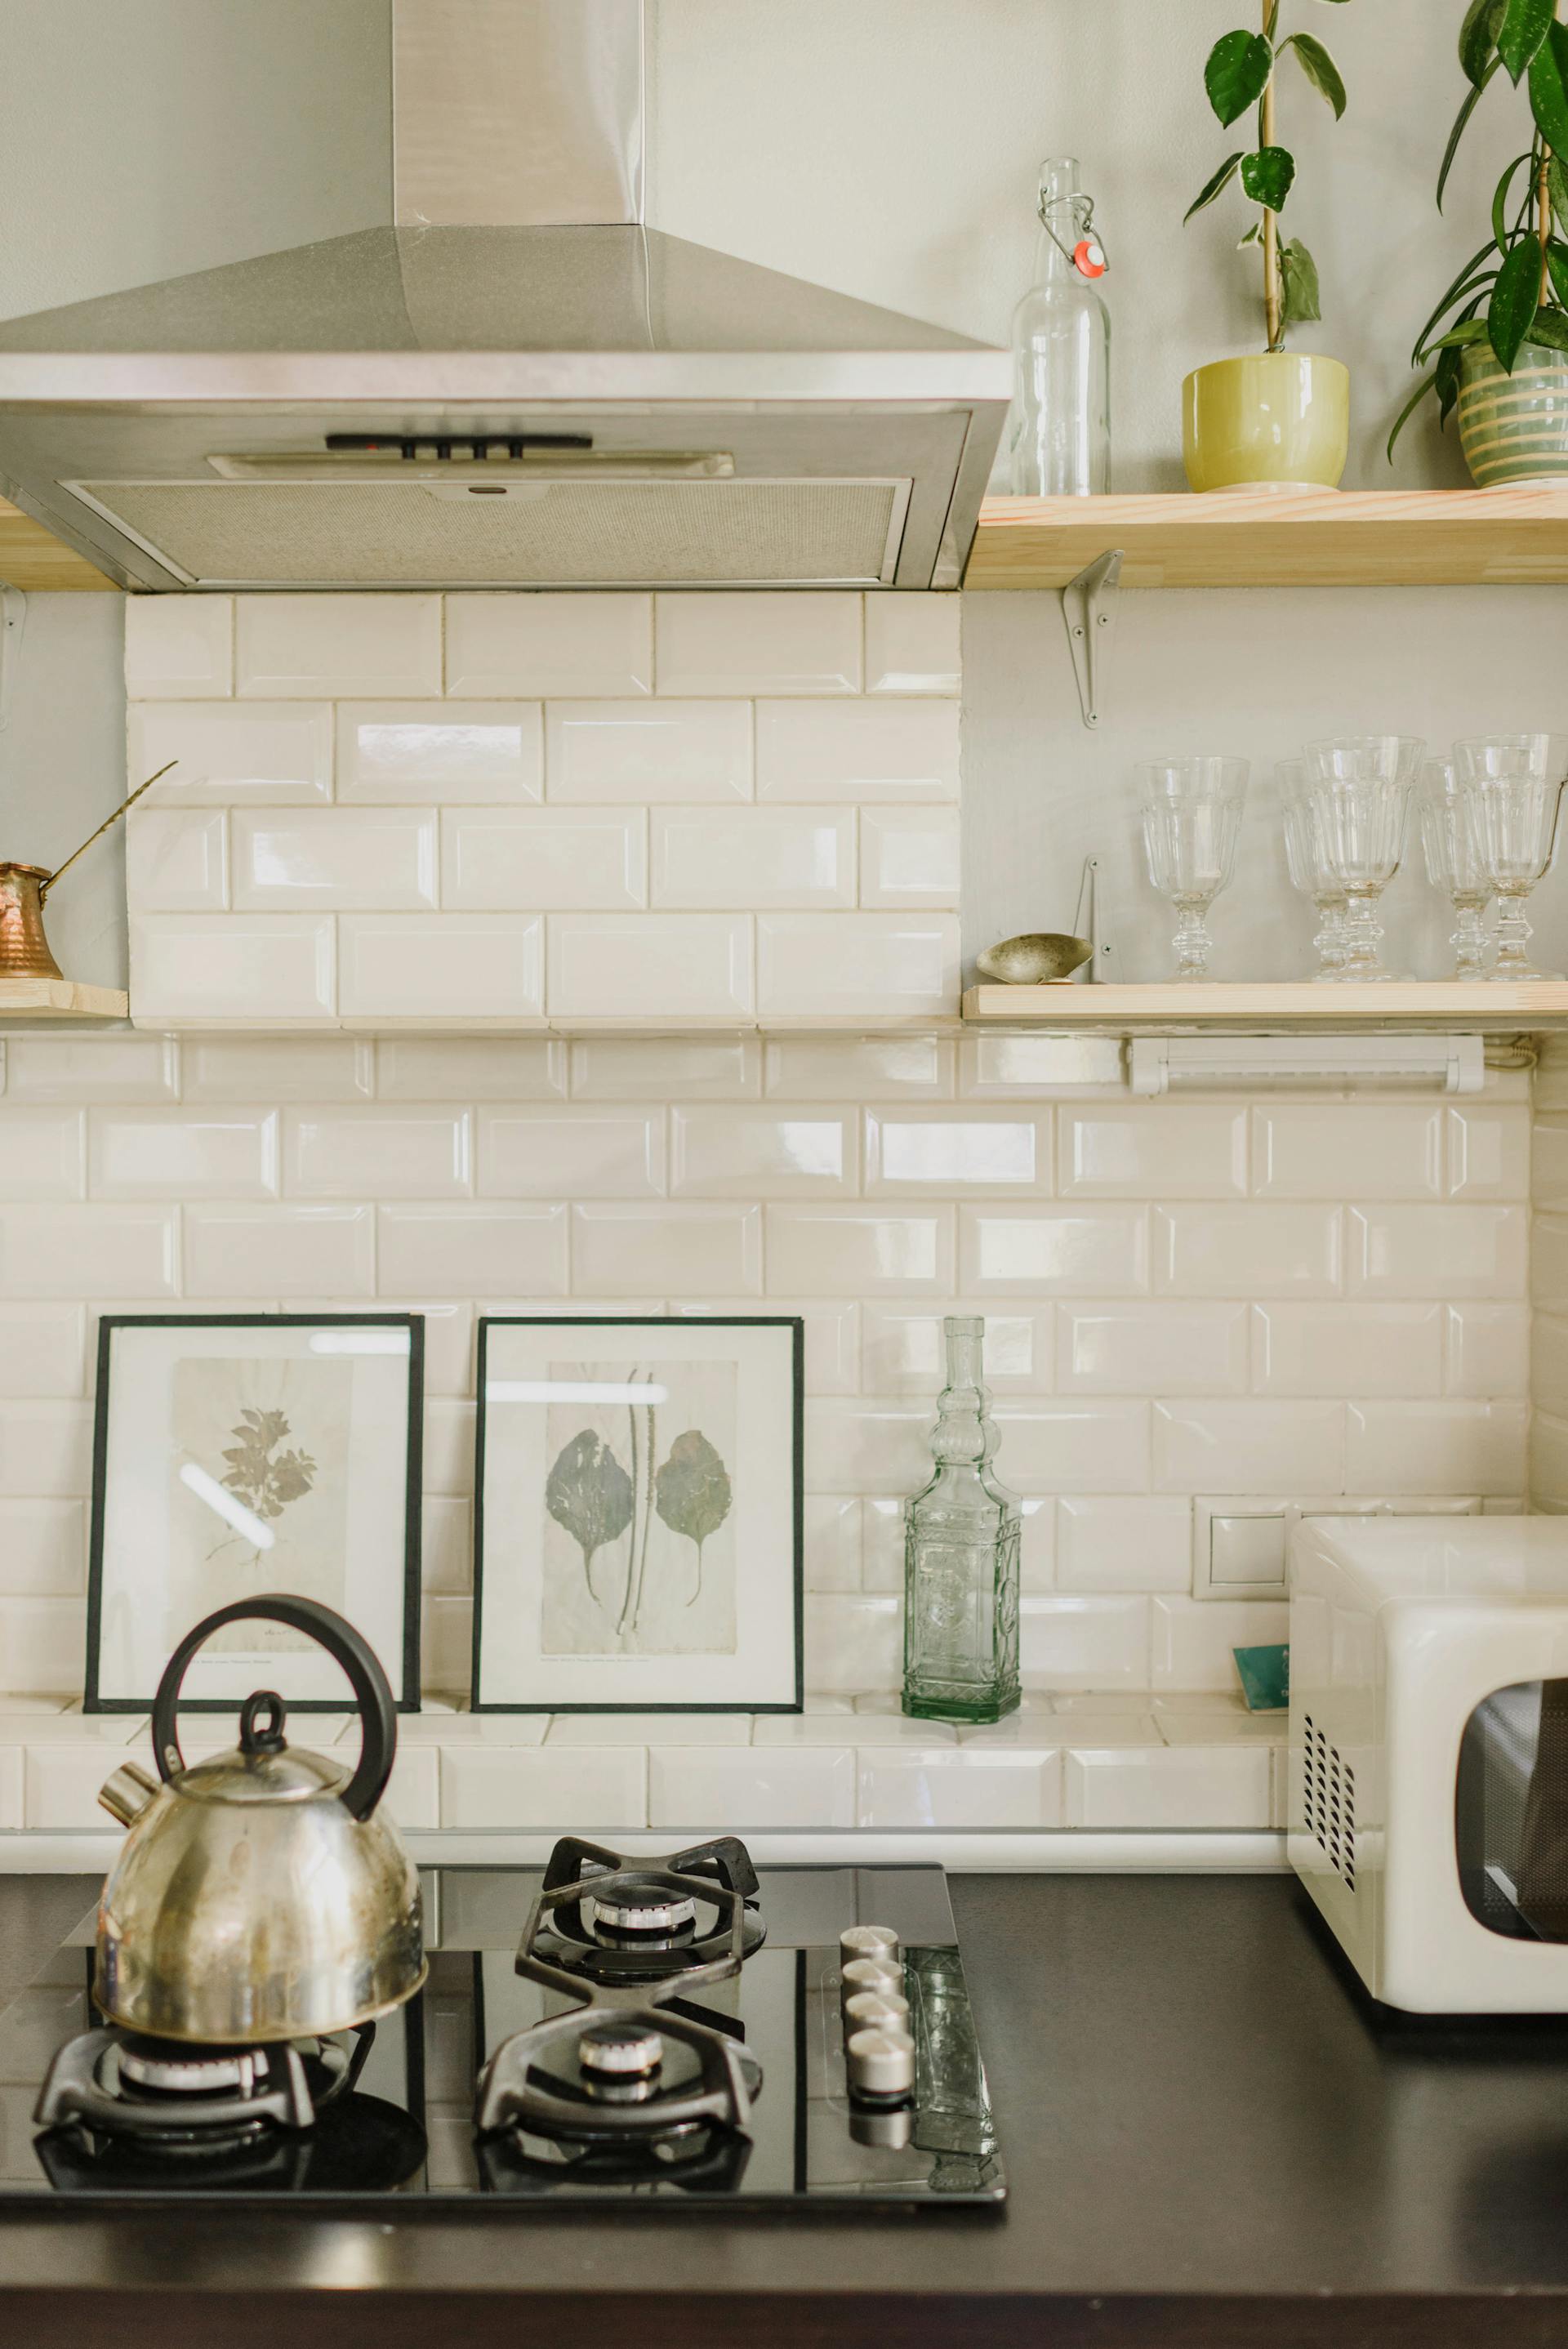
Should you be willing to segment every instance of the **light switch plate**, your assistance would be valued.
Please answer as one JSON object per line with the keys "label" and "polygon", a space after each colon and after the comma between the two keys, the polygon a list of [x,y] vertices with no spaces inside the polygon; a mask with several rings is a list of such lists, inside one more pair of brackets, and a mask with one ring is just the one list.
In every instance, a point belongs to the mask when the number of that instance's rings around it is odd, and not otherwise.
{"label": "light switch plate", "polygon": [[1471,1516],[1482,1513],[1480,1496],[1270,1495],[1195,1496],[1193,1513],[1193,1596],[1201,1600],[1278,1599],[1287,1594],[1289,1536],[1296,1522],[1318,1516]]}

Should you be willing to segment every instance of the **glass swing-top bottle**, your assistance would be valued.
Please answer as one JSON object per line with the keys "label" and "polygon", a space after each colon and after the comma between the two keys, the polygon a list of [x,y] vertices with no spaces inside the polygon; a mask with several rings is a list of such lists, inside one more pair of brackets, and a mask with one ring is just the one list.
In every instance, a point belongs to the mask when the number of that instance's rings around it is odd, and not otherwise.
{"label": "glass swing-top bottle", "polygon": [[1101,494],[1110,486],[1109,374],[1109,314],[1096,287],[1109,265],[1092,224],[1094,202],[1079,187],[1078,162],[1060,157],[1041,164],[1038,201],[1040,229],[1035,283],[1019,304],[1013,320],[1016,379],[1010,444],[1012,492],[1020,495]]}
{"label": "glass swing-top bottle", "polygon": [[991,1461],[998,1441],[982,1377],[983,1319],[948,1317],[944,1323],[947,1373],[932,1444],[935,1472],[924,1489],[905,1503],[905,1640],[903,1712],[914,1717],[978,1723],[997,1721],[1019,1703],[1019,1640],[1020,1504],[992,1473]]}

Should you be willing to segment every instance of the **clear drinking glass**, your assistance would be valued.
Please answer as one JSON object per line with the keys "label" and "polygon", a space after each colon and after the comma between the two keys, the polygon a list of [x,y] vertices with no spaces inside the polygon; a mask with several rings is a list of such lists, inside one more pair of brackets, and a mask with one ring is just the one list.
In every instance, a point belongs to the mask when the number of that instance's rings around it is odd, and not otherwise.
{"label": "clear drinking glass", "polygon": [[905,1502],[905,1619],[903,1712],[916,1718],[992,1723],[1018,1708],[1021,1504],[996,1478],[990,1464],[998,1441],[981,1366],[985,1321],[977,1317],[949,1317],[944,1322],[947,1372],[932,1443],[934,1474],[922,1491]]}
{"label": "clear drinking glass", "polygon": [[1523,907],[1529,894],[1552,865],[1555,851],[1561,802],[1568,769],[1568,735],[1522,733],[1470,739],[1455,744],[1455,757],[1468,822],[1479,860],[1499,901],[1495,962],[1485,977],[1493,981],[1550,980],[1563,976],[1532,964],[1527,947],[1532,932]]}
{"label": "clear drinking glass", "polygon": [[1377,917],[1379,896],[1398,870],[1404,853],[1411,788],[1425,747],[1421,740],[1384,734],[1328,738],[1305,746],[1310,805],[1326,870],[1346,896],[1346,957],[1333,976],[1336,982],[1361,984],[1394,981],[1399,975],[1385,966],[1381,954],[1383,932]]}
{"label": "clear drinking glass", "polygon": [[1458,916],[1458,926],[1450,941],[1456,954],[1452,978],[1461,980],[1483,978],[1491,945],[1484,916],[1494,890],[1477,846],[1463,792],[1452,762],[1429,759],[1419,771],[1419,815],[1427,870],[1431,885],[1449,897]]}
{"label": "clear drinking glass", "polygon": [[1010,448],[1011,486],[1016,494],[1101,494],[1109,489],[1109,315],[1095,286],[1106,267],[1103,252],[1090,230],[1093,204],[1080,188],[1076,160],[1058,157],[1041,164],[1038,200],[1040,228],[1035,283],[1017,306],[1012,325],[1016,382]]}
{"label": "clear drinking glass", "polygon": [[1307,773],[1305,761],[1286,761],[1278,763],[1282,819],[1288,867],[1293,885],[1312,901],[1320,926],[1312,942],[1319,957],[1315,983],[1336,978],[1347,954],[1346,894],[1328,867],[1310,802]]}
{"label": "clear drinking glass", "polygon": [[1203,756],[1144,764],[1139,771],[1145,791],[1140,817],[1150,884],[1177,907],[1178,921],[1173,941],[1177,980],[1201,981],[1208,978],[1212,942],[1204,919],[1214,898],[1232,878],[1249,769],[1247,761],[1227,757]]}

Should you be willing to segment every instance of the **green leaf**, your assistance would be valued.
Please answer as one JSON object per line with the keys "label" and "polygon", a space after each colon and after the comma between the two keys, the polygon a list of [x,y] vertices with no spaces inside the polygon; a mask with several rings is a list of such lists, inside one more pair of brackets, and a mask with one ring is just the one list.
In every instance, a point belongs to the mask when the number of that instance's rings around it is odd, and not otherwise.
{"label": "green leaf", "polygon": [[1568,317],[1562,309],[1542,306],[1537,313],[1531,328],[1530,340],[1556,349],[1568,351]]}
{"label": "green leaf", "polygon": [[1470,288],[1481,263],[1487,260],[1496,248],[1489,240],[1467,263],[1435,307],[1417,339],[1412,365],[1421,365],[1420,351],[1425,338],[1455,302],[1459,301]]}
{"label": "green leaf", "polygon": [[633,1521],[634,1488],[611,1447],[592,1430],[586,1428],[564,1446],[546,1476],[545,1507],[582,1550],[589,1596],[597,1599],[592,1585],[592,1566],[597,1550],[618,1538]]}
{"label": "green leaf", "polygon": [[1535,53],[1530,67],[1529,90],[1532,114],[1545,141],[1557,156],[1568,153],[1568,26],[1553,22],[1548,28],[1548,35]]}
{"label": "green leaf", "polygon": [[1568,245],[1557,239],[1552,239],[1547,249],[1547,262],[1550,282],[1559,303],[1568,308]]}
{"label": "green leaf", "polygon": [[1260,223],[1254,222],[1237,241],[1236,250],[1241,251],[1263,242],[1263,231]]}
{"label": "green leaf", "polygon": [[1433,351],[1464,347],[1488,340],[1488,328],[1478,319],[1471,319],[1461,323],[1449,330],[1430,347]]}
{"label": "green leaf", "polygon": [[676,1438],[655,1481],[655,1507],[661,1518],[674,1531],[692,1540],[697,1551],[696,1586],[687,1605],[694,1604],[701,1590],[703,1545],[727,1517],[733,1502],[730,1478],[719,1453],[699,1431],[688,1430]]}
{"label": "green leaf", "polygon": [[1245,193],[1253,201],[1276,212],[1282,211],[1295,177],[1295,162],[1289,151],[1276,146],[1264,147],[1243,158],[1240,173]]}
{"label": "green leaf", "polygon": [[1459,42],[1460,61],[1469,81],[1478,84],[1490,65],[1495,62],[1496,38],[1508,0],[1470,0],[1461,28]]}
{"label": "green leaf", "polygon": [[1291,240],[1281,245],[1279,259],[1283,290],[1283,317],[1285,324],[1321,320],[1319,279],[1316,264],[1301,240]]}
{"label": "green leaf", "polygon": [[1435,370],[1422,380],[1401,410],[1392,428],[1387,446],[1387,460],[1392,464],[1394,449],[1400,433],[1423,399],[1437,389],[1437,375]]}
{"label": "green leaf", "polygon": [[1462,354],[1460,349],[1450,347],[1442,353],[1434,374],[1439,405],[1439,429],[1445,428],[1449,417],[1457,404],[1462,379]]}
{"label": "green leaf", "polygon": [[1490,83],[1501,67],[1501,60],[1494,55],[1462,104],[1450,133],[1440,168],[1437,188],[1437,206],[1441,210],[1446,185],[1462,137],[1470,119]]}
{"label": "green leaf", "polygon": [[1555,16],[1556,0],[1508,0],[1496,36],[1497,47],[1516,87],[1540,48]]}
{"label": "green leaf", "polygon": [[1501,367],[1511,375],[1520,348],[1527,336],[1537,309],[1540,261],[1539,248],[1531,242],[1516,245],[1504,259],[1492,295],[1488,316],[1489,340]]}
{"label": "green leaf", "polygon": [[1508,194],[1513,178],[1522,166],[1530,164],[1532,158],[1528,152],[1516,157],[1505,170],[1497,185],[1492,202],[1491,217],[1494,243],[1501,253],[1506,254],[1510,241],[1506,212]]}
{"label": "green leaf", "polygon": [[1274,69],[1274,53],[1270,42],[1261,36],[1238,29],[1222,37],[1214,46],[1206,62],[1204,78],[1210,101],[1222,124],[1228,126],[1261,98]]}
{"label": "green leaf", "polygon": [[1205,185],[1184,216],[1183,226],[1199,212],[1215,200],[1236,172],[1243,160],[1243,150],[1237,150],[1224,162]]}
{"label": "green leaf", "polygon": [[1343,118],[1347,102],[1345,83],[1327,48],[1314,36],[1299,32],[1288,36],[1280,47],[1280,52],[1294,47],[1300,64],[1308,79],[1332,107],[1337,119]]}

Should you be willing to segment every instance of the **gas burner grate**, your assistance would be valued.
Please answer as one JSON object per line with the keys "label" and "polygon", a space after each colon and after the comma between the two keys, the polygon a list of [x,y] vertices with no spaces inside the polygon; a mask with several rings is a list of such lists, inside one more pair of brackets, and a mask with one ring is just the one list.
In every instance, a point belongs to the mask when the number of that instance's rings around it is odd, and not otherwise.
{"label": "gas burner grate", "polygon": [[375,2040],[373,2023],[349,2034],[351,2046],[328,2038],[244,2047],[205,2046],[160,2040],[108,2025],[80,2033],[57,2051],[33,2116],[43,2127],[77,2129],[99,2137],[134,2139],[146,2149],[199,2155],[275,2129],[308,2131],[319,2112],[353,2088]]}
{"label": "gas burner grate", "polygon": [[523,1949],[575,1975],[595,1982],[645,1985],[672,1978],[686,1978],[721,1957],[748,1958],[764,1943],[766,1930],[758,1904],[758,1880],[745,1846],[736,1837],[718,1838],[652,1861],[634,1858],[572,1837],[557,1842],[545,1872],[542,1895],[525,1930]]}

